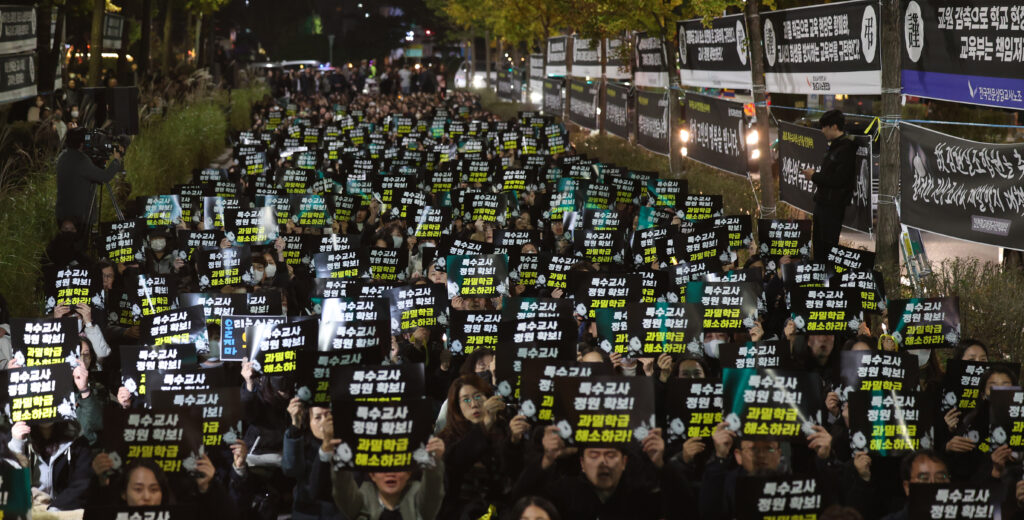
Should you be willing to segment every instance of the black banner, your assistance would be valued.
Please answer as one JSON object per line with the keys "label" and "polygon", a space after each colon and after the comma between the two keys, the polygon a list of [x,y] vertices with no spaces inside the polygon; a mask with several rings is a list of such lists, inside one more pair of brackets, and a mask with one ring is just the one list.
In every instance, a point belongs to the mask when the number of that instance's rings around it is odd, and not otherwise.
{"label": "black banner", "polygon": [[879,94],[881,90],[880,20],[878,3],[870,0],[853,0],[845,2],[761,13],[762,32],[764,41],[765,79],[767,90],[774,93],[809,94]]}
{"label": "black banner", "polygon": [[573,36],[572,52],[573,56],[572,63],[572,76],[579,78],[600,78],[602,74],[602,65],[601,54],[603,46],[603,40],[594,40],[582,37]]}
{"label": "black banner", "polygon": [[1024,187],[1020,186],[1021,168],[1018,160],[1024,153],[1024,146],[1017,144],[989,144],[965,140],[909,124],[901,124],[900,128],[901,138],[901,221],[906,225],[965,240],[1016,249],[1024,249]]}
{"label": "black banner", "polygon": [[598,129],[597,111],[599,102],[599,95],[600,81],[592,82],[576,78],[570,79],[568,87],[569,104],[569,119],[576,124],[589,129]]}
{"label": "black banner", "polygon": [[[977,407],[979,400],[983,399],[983,389],[981,385],[982,376],[991,370],[996,369],[1008,372],[1013,375],[1012,380],[1018,382],[1021,369],[1020,363],[993,363],[968,360],[950,359],[947,364],[943,386],[944,393],[940,407],[942,414],[955,407],[963,411],[973,410]],[[1023,428],[1020,432],[1024,432]]]}
{"label": "black banner", "polygon": [[922,449],[930,449],[934,446],[933,411],[934,395],[924,392],[875,391],[871,392],[858,391],[848,394],[848,411],[850,435],[850,449],[854,451],[867,451],[885,456],[900,456]]}
{"label": "black banner", "polygon": [[891,302],[888,315],[888,329],[898,344],[907,349],[936,348],[953,348],[959,345],[961,328],[958,296],[944,298],[915,298],[904,300],[895,300]]}
{"label": "black banner", "polygon": [[370,402],[392,402],[418,398],[424,396],[425,386],[424,364],[420,363],[406,363],[401,365],[348,365],[334,369],[331,378],[332,400],[340,400]]}
{"label": "black banner", "polygon": [[542,107],[545,114],[551,116],[561,116],[564,110],[564,102],[562,96],[563,81],[559,79],[543,79],[543,88]]}
{"label": "black banner", "polygon": [[433,407],[426,399],[404,401],[400,403],[359,403],[345,400],[333,402],[334,431],[337,437],[343,440],[334,453],[333,462],[337,468],[350,468],[371,471],[399,471],[410,468],[417,464],[429,463],[431,459],[425,448],[434,423]]}
{"label": "black banner", "polygon": [[743,176],[747,176],[746,140],[746,123],[742,103],[725,100],[709,96],[687,93],[685,110],[689,136],[686,146],[686,156],[691,159],[728,172]]}
{"label": "black banner", "polygon": [[900,4],[901,65],[901,83],[904,94],[978,105],[985,105],[1018,110],[1024,109],[1024,75],[1021,71],[1024,64],[1024,55],[1020,51],[1020,32],[1024,26],[1024,21],[1019,12],[1019,3],[1012,0],[989,0],[966,3],[949,0],[902,0]]}
{"label": "black banner", "polygon": [[3,400],[7,405],[6,413],[10,418],[11,424],[23,421],[31,425],[37,423],[51,423],[56,421],[76,419],[77,393],[74,384],[71,366],[63,363],[59,365],[11,368],[6,370],[6,377],[8,393]]}
{"label": "black banner", "polygon": [[710,27],[705,27],[703,19],[694,19],[677,22],[678,57],[681,64],[679,71],[681,84],[701,88],[725,88],[749,90],[751,86],[750,60],[747,45],[747,34],[744,14],[736,14],[712,19]]}
{"label": "black banner", "polygon": [[143,316],[140,321],[140,340],[146,345],[160,346],[166,344],[172,344],[195,343],[198,352],[209,352],[209,342],[203,306],[195,305],[180,308],[148,316]]}
{"label": "black banner", "polygon": [[589,378],[560,378],[555,380],[555,392],[556,404],[554,412],[555,423],[563,440],[574,446],[612,445],[627,446],[636,441],[641,442],[655,426],[653,379],[622,376],[598,376]]}
{"label": "black banner", "polygon": [[814,432],[813,425],[821,425],[822,414],[821,405],[822,401],[820,379],[818,373],[769,369],[740,369],[724,368],[723,373],[723,416],[728,428],[744,439],[804,439]]}
{"label": "black banner", "polygon": [[563,76],[567,75],[568,51],[569,36],[557,36],[548,38],[546,52],[547,54],[546,59],[545,76]]}
{"label": "black banner", "polygon": [[668,105],[669,96],[664,93],[649,92],[638,90],[636,94],[637,144],[652,152],[663,155],[670,155],[670,113]]}
{"label": "black banner", "polygon": [[640,87],[669,88],[668,67],[663,40],[656,36],[650,36],[645,32],[638,32],[634,37],[634,72],[635,84]]}
{"label": "black banner", "polygon": [[[35,95],[37,91],[35,81],[35,57],[32,53],[4,56],[0,56],[0,103],[10,102]],[[35,42],[34,36],[31,41]]]}
{"label": "black banner", "polygon": [[841,400],[845,400],[850,393],[860,391],[868,392],[888,391],[907,392],[912,391],[918,386],[919,368],[917,357],[904,352],[856,351],[851,350],[840,352],[839,387],[835,389]]}
{"label": "black banner", "polygon": [[604,107],[602,111],[602,116],[605,130],[609,133],[617,136],[623,139],[628,139],[629,133],[629,87],[614,83],[605,83]]}
{"label": "black banner", "polygon": [[192,472],[200,455],[201,445],[201,426],[196,417],[184,411],[150,410],[124,410],[108,408],[104,411],[103,450],[109,454],[115,463],[115,470],[138,459],[149,459],[167,473]]}
{"label": "black banner", "polygon": [[514,90],[512,73],[506,68],[500,66],[497,71],[496,90],[497,96],[502,99],[518,102],[517,94]]}
{"label": "black banner", "polygon": [[[36,47],[36,38],[37,22],[35,8],[31,5],[26,6],[8,5],[1,5],[0,10],[0,55],[5,55],[17,53],[34,51]],[[49,23],[50,19],[43,22]]]}

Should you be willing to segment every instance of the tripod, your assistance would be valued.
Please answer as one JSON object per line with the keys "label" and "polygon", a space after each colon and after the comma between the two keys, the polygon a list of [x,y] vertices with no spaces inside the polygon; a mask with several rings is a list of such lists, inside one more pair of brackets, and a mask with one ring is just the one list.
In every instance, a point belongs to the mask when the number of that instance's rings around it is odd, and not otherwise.
{"label": "tripod", "polygon": [[[117,202],[112,189],[108,181],[101,184],[94,183],[92,199],[87,217],[86,224],[89,230],[88,236],[89,240],[87,247],[90,251],[101,253],[98,249],[93,249],[93,246],[98,245],[102,249],[102,241],[100,221],[101,216],[102,196],[103,188],[105,187],[116,216],[119,222],[125,220],[123,213]],[[103,255],[97,254],[97,258]],[[93,219],[94,214],[97,217]]]}

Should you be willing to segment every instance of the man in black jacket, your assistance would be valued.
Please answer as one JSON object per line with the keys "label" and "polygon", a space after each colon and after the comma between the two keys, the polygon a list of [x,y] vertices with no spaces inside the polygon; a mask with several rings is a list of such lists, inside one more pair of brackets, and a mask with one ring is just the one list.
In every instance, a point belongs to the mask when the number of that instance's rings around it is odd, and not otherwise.
{"label": "man in black jacket", "polygon": [[857,146],[853,138],[845,132],[845,117],[840,110],[830,110],[821,116],[820,123],[823,134],[829,142],[829,147],[818,173],[812,167],[803,171],[804,176],[815,184],[816,188],[813,222],[814,261],[825,262],[832,247],[838,244],[845,211],[850,202],[856,186],[856,170],[855,165]]}
{"label": "man in black jacket", "polygon": [[87,221],[95,190],[95,185],[107,182],[122,170],[121,151],[115,149],[112,155],[113,159],[105,169],[97,167],[83,151],[85,141],[86,129],[77,128],[69,131],[66,141],[66,150],[58,157],[56,166],[57,186],[56,216],[58,223],[68,218],[84,225],[84,229],[89,229],[92,223]]}

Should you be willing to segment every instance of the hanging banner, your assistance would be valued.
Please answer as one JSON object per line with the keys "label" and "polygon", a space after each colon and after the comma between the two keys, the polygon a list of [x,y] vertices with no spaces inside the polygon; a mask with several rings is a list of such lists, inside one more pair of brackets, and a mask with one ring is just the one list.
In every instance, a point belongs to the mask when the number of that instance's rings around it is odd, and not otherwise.
{"label": "hanging banner", "polygon": [[669,88],[669,83],[667,61],[665,55],[664,42],[656,36],[648,36],[646,32],[639,32],[634,37],[634,68],[635,84],[640,87]]}
{"label": "hanging banner", "polygon": [[686,144],[686,156],[691,159],[724,171],[743,176],[747,175],[746,131],[747,124],[742,103],[725,100],[709,96],[687,93],[685,109],[689,138]]}
{"label": "hanging banner", "polygon": [[798,94],[843,94],[876,95],[881,93],[881,67],[879,7],[877,2],[868,0],[855,0],[847,2],[835,3],[761,13],[765,63],[765,81],[768,92]]}
{"label": "hanging banner", "polygon": [[121,50],[122,37],[125,26],[125,17],[120,15],[109,13],[104,13],[102,36],[102,48],[106,50]]}
{"label": "hanging banner", "polygon": [[623,39],[619,38],[611,38],[604,41],[605,66],[605,70],[604,74],[607,79],[614,80],[631,81],[631,76],[630,61],[627,50],[623,48]]}
{"label": "hanging banner", "polygon": [[601,52],[603,41],[573,36],[572,52],[573,56],[572,65],[572,76],[578,78],[598,78],[602,77]]}
{"label": "hanging banner", "polygon": [[903,92],[911,95],[978,105],[985,105],[1019,110],[1024,108],[1024,55],[1021,51],[1020,33],[1024,28],[1024,19],[1019,11],[1021,3],[1010,0],[989,0],[966,3],[949,0],[902,0],[900,4],[901,13],[899,33],[903,44],[901,52],[901,77]]}
{"label": "hanging banner", "polygon": [[499,98],[511,101],[518,101],[515,96],[513,81],[513,73],[504,68],[499,68],[496,73],[497,74],[496,87],[496,93]]}
{"label": "hanging banner", "polygon": [[629,87],[614,83],[606,83],[605,87],[604,104],[602,115],[605,130],[609,133],[617,136],[623,139],[628,139],[629,133],[628,102],[629,104]]}
{"label": "hanging banner", "polygon": [[[804,176],[802,171],[807,168],[813,168],[818,172],[828,149],[828,142],[820,130],[780,121],[779,123],[780,200],[804,212],[813,213],[816,185]],[[843,223],[844,227],[870,233],[872,220],[871,191],[871,182],[872,144],[870,136],[864,135],[854,136],[858,146],[855,167],[857,179],[850,205],[846,210]]]}
{"label": "hanging banner", "polygon": [[531,95],[528,101],[532,104],[536,104],[533,97],[532,93],[541,93],[543,88],[543,80],[545,76],[544,71],[544,56],[541,54],[531,54],[529,57],[529,88]]}
{"label": "hanging banner", "polygon": [[35,81],[35,54],[20,54],[18,55],[0,56],[0,103],[10,102],[35,95],[37,91]]}
{"label": "hanging banner", "polygon": [[0,55],[4,55],[25,52],[30,52],[36,49],[37,38],[36,34],[37,24],[35,8],[31,5],[26,6],[10,5],[0,5]]}
{"label": "hanging banner", "polygon": [[751,90],[751,77],[749,51],[747,47],[747,35],[744,15],[737,14],[712,19],[710,27],[705,27],[703,19],[694,19],[677,22],[678,55],[680,63],[679,75],[681,84],[701,88],[722,88]]}
{"label": "hanging banner", "polygon": [[671,125],[669,120],[670,114],[668,103],[669,96],[665,93],[648,92],[637,90],[636,95],[637,137],[637,144],[652,152],[663,155],[670,155],[670,141],[669,130]]}
{"label": "hanging banner", "polygon": [[1024,166],[1019,159],[1024,153],[1024,144],[991,144],[965,140],[909,124],[902,124],[900,128],[901,140],[901,221],[906,225],[965,240],[1015,249],[1024,249],[1024,190],[1019,181],[1024,174]]}
{"label": "hanging banner", "polygon": [[543,79],[543,95],[542,99],[543,105],[542,107],[545,114],[552,116],[559,116],[563,113],[564,105],[562,94],[562,81],[559,79]]}
{"label": "hanging banner", "polygon": [[549,77],[553,76],[560,77],[566,76],[567,72],[567,57],[568,49],[567,49],[569,38],[567,35],[548,38],[547,43],[547,60],[545,68],[545,75]]}
{"label": "hanging banner", "polygon": [[589,129],[598,129],[597,113],[598,109],[600,81],[592,82],[572,78],[569,83],[568,95],[569,99],[569,119],[576,124]]}

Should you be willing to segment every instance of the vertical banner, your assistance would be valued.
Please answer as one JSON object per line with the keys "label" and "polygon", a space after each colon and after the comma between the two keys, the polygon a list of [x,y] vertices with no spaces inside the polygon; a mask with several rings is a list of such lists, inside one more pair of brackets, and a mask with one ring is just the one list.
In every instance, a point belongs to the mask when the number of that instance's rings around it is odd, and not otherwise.
{"label": "vertical banner", "polygon": [[742,103],[729,101],[713,97],[687,93],[685,109],[689,138],[686,143],[686,156],[691,159],[727,172],[743,176],[747,176],[746,131],[746,121]]}
{"label": "vertical banner", "polygon": [[33,53],[6,56],[0,56],[0,103],[4,103],[35,95],[37,91],[35,83],[35,57]]}
{"label": "vertical banner", "polygon": [[496,93],[499,98],[512,101],[516,101],[513,85],[513,81],[512,74],[514,73],[504,67],[497,70]]}
{"label": "vertical banner", "polygon": [[694,19],[677,22],[678,55],[680,63],[679,71],[681,84],[701,88],[712,88],[751,89],[751,76],[745,19],[744,15],[736,14],[713,19],[710,27],[705,27],[703,19]]}
{"label": "vertical banner", "polygon": [[635,85],[642,87],[669,88],[668,70],[663,41],[656,36],[648,36],[646,32],[639,32],[634,37],[634,63]]}
{"label": "vertical banner", "polygon": [[901,124],[900,128],[901,140],[900,182],[903,190],[900,201],[901,221],[906,225],[965,240],[1015,249],[1024,249],[1024,207],[1020,202],[1024,193],[1019,181],[1024,172],[1020,159],[1024,151],[1024,144],[989,144],[965,140],[909,124]]}
{"label": "vertical banner", "polygon": [[1024,19],[1020,12],[1020,3],[1013,0],[986,0],[967,3],[950,0],[901,0],[900,33],[903,46],[901,53],[901,79],[904,93],[922,97],[1020,110],[1024,108],[1024,55],[1021,51],[1020,33],[1024,26]]}
{"label": "vertical banner", "polygon": [[[536,104],[542,94],[543,88],[543,80],[545,76],[544,69],[544,56],[541,54],[531,54],[529,57],[529,90],[531,95],[529,100],[531,104]],[[538,94],[537,98],[533,97],[534,92]]]}
{"label": "vertical banner", "polygon": [[26,6],[12,5],[0,5],[0,55],[35,51],[36,47],[36,30],[37,24],[35,8],[31,5]]}
{"label": "vertical banner", "polygon": [[628,81],[632,79],[630,65],[630,61],[623,46],[623,40],[620,38],[612,38],[604,40],[605,70],[604,74],[606,79],[623,80]]}
{"label": "vertical banner", "polygon": [[564,105],[562,94],[562,80],[558,79],[543,79],[543,90],[542,105],[543,111],[546,115],[559,116],[563,113]]}
{"label": "vertical banner", "polygon": [[597,111],[598,107],[600,82],[591,82],[574,78],[569,81],[568,97],[570,102],[569,111],[569,120],[585,128],[598,129]]}
{"label": "vertical banner", "polygon": [[120,50],[123,32],[125,27],[125,17],[123,16],[110,13],[104,13],[102,36],[102,45],[103,49],[116,50]]}
{"label": "vertical banner", "polygon": [[614,83],[605,83],[604,107],[602,111],[602,116],[605,130],[610,134],[615,135],[624,139],[628,139],[629,133],[628,115],[629,101],[629,87]]}
{"label": "vertical banner", "polygon": [[[808,168],[819,170],[828,149],[828,142],[820,130],[780,121],[779,126],[780,196],[780,200],[804,212],[812,213],[814,206],[813,198],[817,187],[802,174],[802,170]],[[872,142],[870,136],[858,135],[854,137],[858,145],[855,167],[857,178],[852,198],[843,220],[844,227],[870,233],[872,223],[871,184]]]}
{"label": "vertical banner", "polygon": [[652,152],[663,155],[670,155],[670,150],[669,122],[670,113],[668,105],[668,93],[647,92],[638,90],[636,94],[637,133],[637,143],[642,147]]}
{"label": "vertical banner", "polygon": [[556,76],[562,77],[567,75],[567,49],[569,37],[567,36],[548,37],[547,44],[547,60],[545,68],[545,75],[549,77]]}
{"label": "vertical banner", "polygon": [[766,88],[769,92],[799,94],[843,94],[876,95],[881,93],[881,62],[878,2],[870,0],[851,1],[761,13]]}
{"label": "vertical banner", "polygon": [[600,78],[602,75],[601,53],[602,47],[602,41],[573,36],[572,55],[572,76],[579,78]]}

